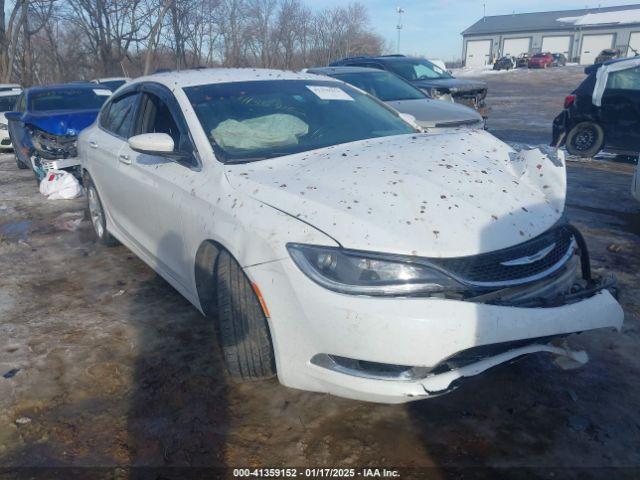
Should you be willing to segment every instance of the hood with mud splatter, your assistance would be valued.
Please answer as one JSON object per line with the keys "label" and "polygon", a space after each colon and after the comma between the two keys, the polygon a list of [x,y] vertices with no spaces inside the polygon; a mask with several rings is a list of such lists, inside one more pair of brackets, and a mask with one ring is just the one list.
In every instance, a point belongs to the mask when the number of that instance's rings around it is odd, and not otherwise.
{"label": "hood with mud splatter", "polygon": [[371,139],[273,159],[226,167],[226,174],[232,186],[249,196],[301,219],[329,235],[345,248],[430,257],[467,256],[513,246],[538,235],[552,226],[563,214],[566,189],[566,172],[563,160],[548,157],[537,150],[518,153],[485,131],[463,131],[436,135],[418,134]]}

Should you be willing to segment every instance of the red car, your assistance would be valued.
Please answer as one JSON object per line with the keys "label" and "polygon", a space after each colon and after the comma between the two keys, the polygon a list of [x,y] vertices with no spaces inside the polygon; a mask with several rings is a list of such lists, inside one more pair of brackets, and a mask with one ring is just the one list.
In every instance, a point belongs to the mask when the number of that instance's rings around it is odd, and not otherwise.
{"label": "red car", "polygon": [[552,53],[538,53],[529,59],[528,68],[547,68],[553,65],[554,59]]}

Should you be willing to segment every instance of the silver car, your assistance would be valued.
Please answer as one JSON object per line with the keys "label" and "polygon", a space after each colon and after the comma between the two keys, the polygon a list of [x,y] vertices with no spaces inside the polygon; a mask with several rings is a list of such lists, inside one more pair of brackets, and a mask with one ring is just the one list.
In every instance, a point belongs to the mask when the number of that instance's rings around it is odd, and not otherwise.
{"label": "silver car", "polygon": [[432,99],[420,90],[395,74],[377,69],[361,67],[323,67],[307,69],[307,73],[330,76],[355,86],[376,97],[399,112],[412,115],[420,126],[427,129],[452,128],[457,127],[484,128],[484,121],[481,115],[471,108],[455,103]]}

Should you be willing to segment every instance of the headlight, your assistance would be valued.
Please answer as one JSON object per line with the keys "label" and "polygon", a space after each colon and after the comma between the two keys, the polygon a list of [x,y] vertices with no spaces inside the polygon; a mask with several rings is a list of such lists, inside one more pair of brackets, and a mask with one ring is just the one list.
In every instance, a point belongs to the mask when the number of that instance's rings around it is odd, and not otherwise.
{"label": "headlight", "polygon": [[0,130],[8,130],[8,125],[3,123],[0,123]]}
{"label": "headlight", "polygon": [[347,250],[339,248],[296,244],[288,244],[287,248],[296,265],[312,280],[325,288],[342,293],[361,295],[411,295],[463,290],[464,286],[440,270],[408,257]]}

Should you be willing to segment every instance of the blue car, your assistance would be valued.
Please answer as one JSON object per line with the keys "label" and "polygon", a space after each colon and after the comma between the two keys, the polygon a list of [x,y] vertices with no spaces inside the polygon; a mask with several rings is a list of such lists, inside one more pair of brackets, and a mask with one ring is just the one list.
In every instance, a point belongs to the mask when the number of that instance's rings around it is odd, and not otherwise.
{"label": "blue car", "polygon": [[79,163],[76,145],[79,132],[94,122],[103,103],[109,98],[111,91],[93,84],[76,83],[29,88],[23,91],[16,103],[16,111],[6,113],[8,128],[19,168],[33,170],[37,181],[41,181],[50,170],[68,170],[77,174]]}

